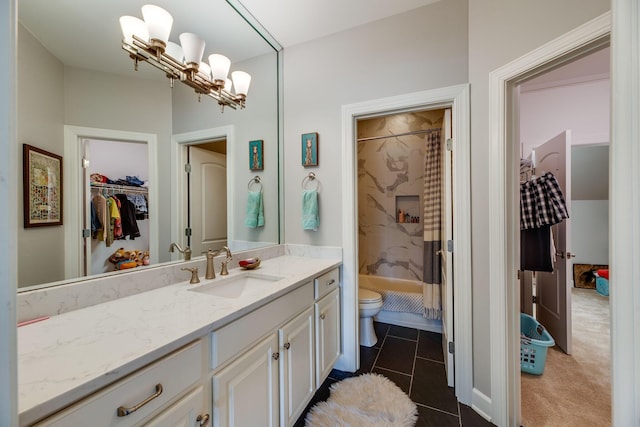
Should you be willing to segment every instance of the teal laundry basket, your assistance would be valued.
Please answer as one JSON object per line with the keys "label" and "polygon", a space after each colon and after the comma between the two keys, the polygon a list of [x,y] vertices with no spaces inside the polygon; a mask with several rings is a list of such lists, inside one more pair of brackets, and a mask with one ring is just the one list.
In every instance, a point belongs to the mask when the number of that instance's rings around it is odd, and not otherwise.
{"label": "teal laundry basket", "polygon": [[556,344],[554,340],[542,324],[532,317],[522,312],[520,316],[521,330],[521,347],[520,351],[521,365],[521,371],[531,374],[538,375],[542,375],[545,365],[548,348]]}

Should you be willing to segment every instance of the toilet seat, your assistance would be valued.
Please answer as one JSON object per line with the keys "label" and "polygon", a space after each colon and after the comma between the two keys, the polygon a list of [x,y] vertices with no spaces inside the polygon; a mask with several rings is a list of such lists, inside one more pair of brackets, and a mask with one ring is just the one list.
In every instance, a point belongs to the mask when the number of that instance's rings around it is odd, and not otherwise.
{"label": "toilet seat", "polygon": [[366,289],[359,288],[358,293],[358,299],[360,304],[370,304],[375,303],[382,302],[382,297],[379,293]]}

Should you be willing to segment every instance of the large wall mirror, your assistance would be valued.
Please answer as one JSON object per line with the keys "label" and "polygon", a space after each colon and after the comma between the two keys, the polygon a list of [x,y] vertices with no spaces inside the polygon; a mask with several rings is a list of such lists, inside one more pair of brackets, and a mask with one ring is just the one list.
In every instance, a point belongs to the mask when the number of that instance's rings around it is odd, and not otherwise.
{"label": "large wall mirror", "polygon": [[[34,146],[63,157],[63,225],[23,228],[18,229],[18,290],[82,280],[96,274],[112,274],[116,267],[108,258],[119,249],[149,251],[150,266],[178,260],[182,255],[168,252],[171,242],[195,247],[194,258],[203,248],[227,245],[234,251],[280,243],[281,230],[279,210],[282,202],[280,193],[279,72],[279,46],[249,16],[235,0],[155,0],[91,0],[79,3],[73,0],[18,0],[18,143]],[[121,46],[120,16],[127,15],[142,17],[141,6],[151,2],[170,12],[174,21],[169,40],[179,43],[179,34],[186,32],[196,33],[206,41],[204,57],[217,52],[231,59],[231,70],[247,71],[252,77],[245,109],[221,108],[214,99],[204,96],[200,99],[193,89],[177,81],[173,85],[163,72],[143,62],[137,68]],[[91,229],[91,200],[98,194],[104,197],[126,193],[129,199],[145,200],[147,212],[135,210],[139,234],[108,243]],[[262,190],[264,225],[252,227],[245,222],[250,190]],[[261,140],[261,168],[251,165],[250,143]],[[106,179],[116,182],[103,186],[90,184]],[[125,187],[129,182],[143,184],[138,190]],[[203,182],[201,171],[211,176],[213,181]],[[23,217],[22,202],[17,205],[19,219]],[[211,153],[217,166],[211,167]],[[196,159],[200,163],[184,166]]]}

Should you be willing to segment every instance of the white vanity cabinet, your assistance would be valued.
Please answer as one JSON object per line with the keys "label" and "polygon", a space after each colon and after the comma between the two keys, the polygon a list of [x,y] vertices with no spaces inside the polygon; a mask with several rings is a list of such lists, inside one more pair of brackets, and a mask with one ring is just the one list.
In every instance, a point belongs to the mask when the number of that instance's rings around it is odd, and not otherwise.
{"label": "white vanity cabinet", "polygon": [[[159,416],[163,419],[184,419],[192,414],[194,420],[200,415],[206,416],[206,400],[202,391],[195,390],[195,394],[189,394],[186,403],[181,400],[174,405],[170,406],[177,397],[186,392],[203,377],[203,348],[202,341],[198,340],[134,373],[37,424],[38,427],[45,426],[67,427],[72,426],[113,426],[122,427],[139,425],[160,409],[167,408]],[[179,423],[169,423],[158,421],[149,425],[162,426],[182,425]],[[199,424],[187,424],[196,426]]]}
{"label": "white vanity cabinet", "polygon": [[329,374],[341,353],[341,331],[339,275],[339,269],[337,268],[315,279],[315,296],[316,300],[315,307],[316,366],[316,379],[318,388]]}

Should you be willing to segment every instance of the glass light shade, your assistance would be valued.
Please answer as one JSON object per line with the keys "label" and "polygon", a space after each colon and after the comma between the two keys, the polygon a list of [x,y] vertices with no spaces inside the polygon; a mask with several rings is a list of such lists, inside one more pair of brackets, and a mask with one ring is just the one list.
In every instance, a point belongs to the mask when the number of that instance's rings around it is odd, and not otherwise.
{"label": "glass light shade", "polygon": [[204,77],[208,80],[212,79],[211,78],[211,70],[210,65],[204,62],[200,62],[198,70],[198,74]]}
{"label": "glass light shade", "polygon": [[120,24],[123,35],[123,39],[126,43],[131,44],[133,40],[132,35],[134,35],[146,42],[149,38],[149,34],[146,25],[144,21],[136,17],[130,16],[121,16],[120,19]]}
{"label": "glass light shade", "polygon": [[230,93],[231,93],[232,88],[233,84],[231,80],[232,79],[227,78],[225,81],[224,90]]}
{"label": "glass light shade", "polygon": [[230,68],[231,62],[226,56],[218,54],[213,54],[209,56],[209,64],[211,65],[212,75],[214,80],[219,80],[226,81],[228,73]]}
{"label": "glass light shade", "polygon": [[248,90],[250,83],[251,77],[248,73],[241,71],[234,71],[232,74],[233,83],[235,87],[235,95],[247,95]]}
{"label": "glass light shade", "polygon": [[182,48],[179,44],[169,41],[166,46],[165,53],[170,56],[174,59],[181,63],[183,62],[184,56]]}
{"label": "glass light shade", "polygon": [[149,33],[149,40],[155,39],[163,41],[165,43],[168,41],[173,21],[172,17],[166,10],[154,5],[147,4],[147,5],[142,6],[142,14]]}
{"label": "glass light shade", "polygon": [[184,59],[185,63],[191,63],[200,64],[204,51],[205,47],[205,41],[194,33],[183,33],[179,36],[182,47],[184,54]]}

